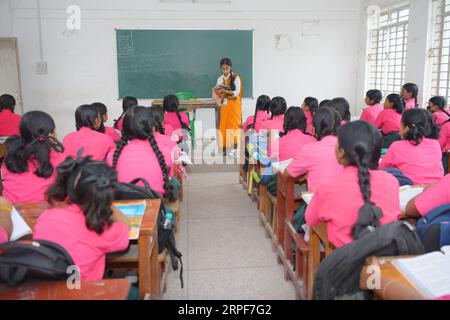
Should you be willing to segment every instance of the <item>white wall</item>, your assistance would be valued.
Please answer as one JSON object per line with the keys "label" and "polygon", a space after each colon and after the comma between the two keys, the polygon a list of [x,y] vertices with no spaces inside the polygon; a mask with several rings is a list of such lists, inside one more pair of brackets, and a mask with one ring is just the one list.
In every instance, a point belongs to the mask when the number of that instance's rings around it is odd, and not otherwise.
{"label": "white wall", "polygon": [[[165,4],[155,0],[78,0],[41,0],[42,36],[44,59],[48,64],[48,75],[37,75],[36,64],[39,60],[38,24],[36,6],[36,0],[0,0],[0,36],[18,36],[22,78],[22,93],[25,110],[42,109],[52,114],[57,123],[60,137],[74,129],[73,112],[78,105],[100,100],[109,106],[111,120],[119,114],[121,102],[117,101],[118,93],[116,58],[115,28],[160,29],[193,28],[204,29],[254,29],[254,95],[266,94],[284,96],[290,105],[299,105],[305,96],[312,95],[320,99],[341,96],[348,98],[354,108],[356,104],[356,89],[358,69],[359,31],[361,13],[360,0],[341,0],[337,1],[321,0],[233,0],[231,4]],[[72,33],[66,29],[66,7],[74,3],[81,7],[81,30]],[[274,34],[286,34],[291,38],[292,49],[276,50]],[[199,112],[198,118],[205,120],[204,127],[213,126],[212,111]],[[243,113],[244,118],[253,113],[254,101],[245,99]],[[147,100],[140,104],[150,104]]]}

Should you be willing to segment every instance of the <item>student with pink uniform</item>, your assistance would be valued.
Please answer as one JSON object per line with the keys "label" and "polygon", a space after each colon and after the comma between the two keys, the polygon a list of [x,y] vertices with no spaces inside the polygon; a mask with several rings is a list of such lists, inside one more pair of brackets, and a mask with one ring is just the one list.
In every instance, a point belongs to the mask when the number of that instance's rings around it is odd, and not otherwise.
{"label": "student with pink uniform", "polygon": [[401,139],[399,133],[401,120],[401,116],[404,110],[404,101],[399,94],[389,94],[386,98],[384,104],[384,110],[380,113],[375,122],[375,126],[379,128],[383,135],[383,148],[388,149],[392,143]]}
{"label": "student with pink uniform", "polygon": [[428,109],[433,113],[432,118],[436,125],[440,127],[445,124],[445,123],[450,121],[450,114],[447,108],[447,103],[446,99],[442,96],[435,96],[431,98],[430,97],[428,104]]}
{"label": "student with pink uniform", "polygon": [[306,132],[311,135],[314,135],[313,123],[312,122],[314,114],[317,110],[319,107],[319,103],[317,99],[313,97],[306,97],[302,105],[302,108],[305,114],[307,121],[307,123]]}
{"label": "student with pink uniform", "polygon": [[287,105],[286,100],[282,97],[277,96],[272,99],[270,103],[269,108],[271,115],[271,117],[261,122],[261,127],[260,125],[259,131],[264,130],[268,132],[271,130],[275,130],[279,132],[283,132],[284,120],[284,115],[287,109]]}
{"label": "student with pink uniform", "polygon": [[92,103],[92,106],[96,107],[100,115],[101,121],[102,122],[100,128],[97,130],[111,137],[115,143],[121,139],[121,135],[120,131],[112,127],[106,126],[105,124],[108,120],[108,111],[106,105],[100,102],[94,102],[96,103]]}
{"label": "student with pink uniform", "polygon": [[243,128],[244,132],[245,132],[250,129],[254,129],[255,132],[258,132],[260,128],[262,122],[270,118],[269,109],[271,98],[266,95],[262,95],[258,97],[255,108],[255,112],[254,115],[248,117],[245,122],[243,126]]}
{"label": "student with pink uniform", "polygon": [[382,137],[379,131],[371,124],[364,121],[353,121],[341,127],[338,134],[338,145],[336,149],[337,161],[345,167],[342,173],[322,185],[316,190],[312,199],[306,210],[305,216],[307,224],[312,227],[326,222],[328,239],[337,248],[352,242],[368,226],[375,226],[392,222],[397,220],[400,214],[399,191],[399,183],[394,177],[387,173],[376,169],[381,152]]}
{"label": "student with pink uniform", "polygon": [[114,120],[114,129],[116,129],[120,131],[122,131],[123,123],[123,118],[125,114],[131,107],[139,105],[138,104],[138,102],[136,98],[131,96],[125,96],[122,100],[122,113],[119,117],[119,118]]}
{"label": "student with pink uniform", "polygon": [[178,98],[174,95],[167,95],[163,101],[163,109],[165,113],[164,122],[163,124],[165,133],[166,135],[171,136],[174,134],[178,137],[178,141],[181,142],[184,136],[183,131],[184,130],[190,133],[189,120],[188,116],[184,113],[179,113],[179,102]]}
{"label": "student with pink uniform", "polygon": [[346,99],[342,97],[336,97],[338,98],[334,98],[328,102],[328,105],[335,109],[336,109],[340,116],[341,120],[341,125],[347,124],[347,123],[351,121],[350,105]]}
{"label": "student with pink uniform", "polygon": [[360,120],[366,121],[374,125],[378,116],[383,110],[384,109],[382,104],[380,103],[382,99],[382,94],[380,90],[373,89],[375,90],[368,90],[366,94],[365,102],[367,106],[363,111],[360,117]]}
{"label": "student with pink uniform", "polygon": [[12,231],[13,226],[11,216],[11,210],[12,208],[11,203],[4,198],[0,196],[0,243],[3,243],[9,241],[9,238]]}
{"label": "student with pink uniform", "polygon": [[280,133],[280,138],[272,141],[271,145],[270,158],[276,161],[284,161],[295,157],[296,154],[306,145],[315,141],[314,137],[306,133],[306,116],[300,107],[290,107],[287,111],[284,118],[284,132]]}
{"label": "student with pink uniform", "polygon": [[[61,204],[54,208],[47,209],[39,216],[33,231],[33,239],[50,241],[59,244],[68,252],[79,269],[81,280],[99,281],[104,277],[106,254],[127,249],[129,242],[129,228],[127,218],[118,210],[112,207],[114,197],[113,184],[117,182],[117,173],[103,162],[93,161],[88,157],[74,160],[70,157],[63,162],[58,168],[58,174],[56,182],[50,187],[47,193],[48,199],[51,204]],[[61,206],[65,201],[68,206]]]}
{"label": "student with pink uniform", "polygon": [[440,180],[444,174],[442,163],[442,155],[438,140],[429,137],[431,131],[436,132],[435,125],[429,122],[425,113],[430,112],[422,109],[411,109],[404,112],[402,118],[400,131],[401,141],[397,141],[392,144],[383,158],[379,166],[382,169],[393,168],[398,170],[394,174],[400,174],[411,180],[414,185],[424,185],[434,183]]}
{"label": "student with pink uniform", "polygon": [[340,127],[341,118],[334,108],[326,107],[318,109],[314,115],[313,123],[315,134],[317,141],[306,145],[298,152],[293,161],[289,164],[284,173],[286,177],[297,177],[306,174],[307,179],[308,191],[316,191],[320,185],[328,180],[332,177],[341,173],[344,168],[336,161],[335,151],[337,143],[337,133]]}
{"label": "student with pink uniform", "polygon": [[401,91],[401,95],[402,97],[405,101],[405,110],[419,108],[419,105],[417,100],[418,98],[419,89],[417,85],[413,83],[407,83],[402,86]]}
{"label": "student with pink uniform", "polygon": [[20,136],[11,137],[6,141],[7,155],[1,169],[3,180],[3,195],[10,201],[14,203],[19,202],[37,202],[45,200],[45,192],[50,185],[54,182],[56,175],[56,167],[64,160],[63,147],[60,142],[56,139],[55,130],[55,124],[52,118],[47,114],[41,111],[32,111],[25,114],[22,118],[20,126]]}
{"label": "student with pink uniform", "polygon": [[0,137],[11,136],[15,136],[20,134],[19,129],[19,125],[21,120],[21,116],[15,113],[14,114],[16,103],[15,99],[12,95],[6,94],[0,95]]}
{"label": "student with pink uniform", "polygon": [[173,166],[173,162],[170,152],[165,148],[158,145],[155,136],[156,121],[153,116],[149,108],[139,106],[132,108],[125,114],[122,139],[118,144],[116,150],[109,153],[106,162],[118,171],[118,181],[127,183],[137,178],[143,178],[149,183],[152,189],[171,200],[173,200],[173,196],[169,181],[170,173]]}
{"label": "student with pink uniform", "polygon": [[63,140],[63,145],[65,149],[65,154],[68,156],[77,156],[79,150],[83,147],[83,156],[92,156],[93,160],[103,161],[109,151],[113,150],[115,146],[113,139],[109,136],[97,131],[100,127],[102,123],[99,112],[98,112],[97,108],[91,105],[83,105],[78,107],[75,113],[76,127],[77,131],[71,133],[66,135]]}

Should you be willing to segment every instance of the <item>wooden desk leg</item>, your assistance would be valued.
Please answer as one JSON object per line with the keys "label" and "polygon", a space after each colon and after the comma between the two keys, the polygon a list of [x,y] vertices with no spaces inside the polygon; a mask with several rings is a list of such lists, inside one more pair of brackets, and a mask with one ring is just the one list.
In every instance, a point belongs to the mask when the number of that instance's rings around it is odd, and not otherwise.
{"label": "wooden desk leg", "polygon": [[285,255],[288,261],[293,262],[293,257],[292,246],[293,240],[289,231],[288,230],[288,224],[290,224],[293,218],[294,204],[294,195],[293,193],[294,185],[288,184],[287,185],[285,197],[285,214],[284,212],[285,220],[283,221],[284,235],[284,245]]}
{"label": "wooden desk leg", "polygon": [[150,241],[149,236],[145,234],[140,236],[138,240],[139,264],[139,294],[141,299],[145,298],[146,294],[151,292],[151,281],[150,258]]}
{"label": "wooden desk leg", "polygon": [[281,191],[277,191],[277,200],[278,214],[277,212],[278,217],[278,221],[277,225],[278,231],[277,239],[279,244],[283,247],[284,241],[284,233],[285,229],[284,225],[285,213],[286,210],[285,205],[285,198]]}
{"label": "wooden desk leg", "polygon": [[151,298],[155,300],[156,299],[160,299],[162,295],[161,285],[161,272],[160,265],[158,261],[158,240],[156,234],[153,238],[153,243],[151,247],[152,248],[150,258],[150,273],[151,281],[150,279],[151,287]]}
{"label": "wooden desk leg", "polygon": [[313,294],[314,278],[316,272],[320,263],[320,240],[318,236],[310,229],[310,243],[308,255],[308,282],[307,280],[308,286],[308,299],[312,299]]}

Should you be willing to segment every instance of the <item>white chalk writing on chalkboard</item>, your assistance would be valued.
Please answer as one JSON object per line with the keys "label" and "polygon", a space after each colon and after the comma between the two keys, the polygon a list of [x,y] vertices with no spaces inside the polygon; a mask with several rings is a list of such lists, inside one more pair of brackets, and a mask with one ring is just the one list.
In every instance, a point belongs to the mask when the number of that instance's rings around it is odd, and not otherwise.
{"label": "white chalk writing on chalkboard", "polygon": [[172,53],[154,52],[156,53],[148,53],[144,54],[134,55],[121,56],[120,59],[121,62],[120,71],[124,73],[142,73],[160,70],[164,64],[164,61],[175,55]]}
{"label": "white chalk writing on chalkboard", "polygon": [[127,56],[132,55],[134,54],[134,50],[133,39],[132,31],[122,31],[117,33],[117,43],[118,55],[121,56]]}

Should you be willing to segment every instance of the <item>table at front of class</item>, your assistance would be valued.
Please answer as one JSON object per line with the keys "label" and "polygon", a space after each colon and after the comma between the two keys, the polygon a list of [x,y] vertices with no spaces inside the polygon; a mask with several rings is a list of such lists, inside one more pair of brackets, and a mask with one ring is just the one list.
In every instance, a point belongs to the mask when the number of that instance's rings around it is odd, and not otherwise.
{"label": "table at front of class", "polygon": [[[179,106],[180,110],[189,114],[193,112],[193,119],[189,115],[190,122],[191,134],[191,138],[192,148],[195,148],[195,130],[196,110],[201,109],[211,109],[211,108],[215,109],[215,117],[216,129],[220,128],[220,108],[214,99],[192,99],[190,100],[183,100],[179,101]],[[152,106],[163,107],[163,99],[156,99],[152,101]]]}
{"label": "table at front of class", "polygon": [[[153,299],[158,299],[161,297],[160,274],[160,267],[158,261],[158,248],[157,219],[161,199],[153,199],[151,200],[146,200],[146,210],[143,218],[137,243],[135,250],[130,250],[132,254],[128,253],[124,254],[120,253],[110,254],[107,256],[106,267],[125,264],[130,265],[137,265],[139,276],[139,289],[140,297],[143,298],[148,294]],[[42,212],[51,206],[46,202],[41,202],[37,203],[16,203],[14,206],[30,227],[33,230],[37,219]],[[138,200],[130,200],[128,201],[120,201],[114,202],[114,205],[120,205],[133,203]],[[130,247],[134,246],[131,243]]]}

